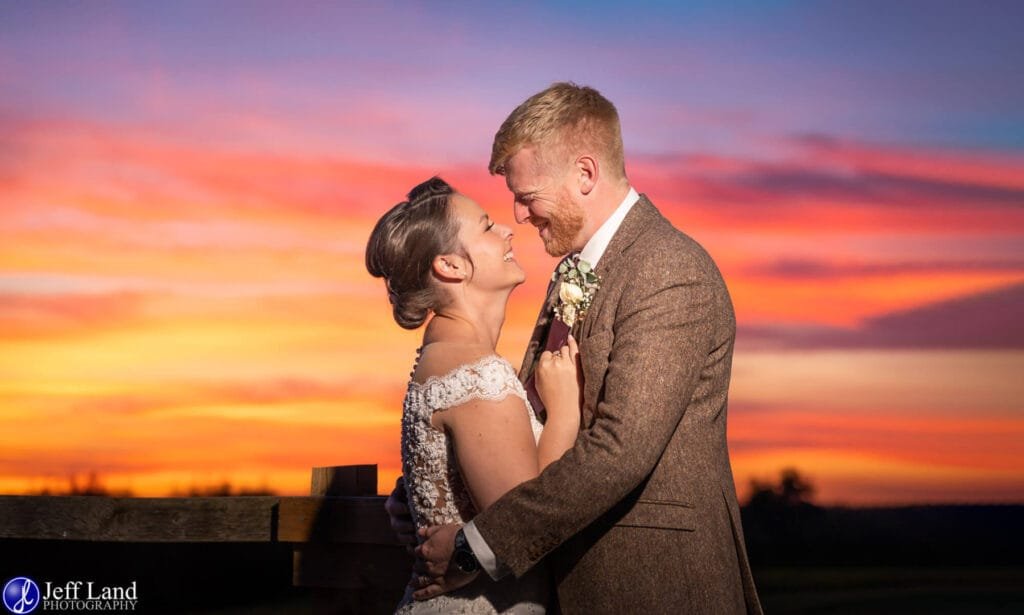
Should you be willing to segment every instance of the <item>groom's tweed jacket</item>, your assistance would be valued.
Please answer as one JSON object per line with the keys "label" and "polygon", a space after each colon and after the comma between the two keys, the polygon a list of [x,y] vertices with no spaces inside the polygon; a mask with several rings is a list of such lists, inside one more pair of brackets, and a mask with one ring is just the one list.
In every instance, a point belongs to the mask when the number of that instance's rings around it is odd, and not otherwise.
{"label": "groom's tweed jacket", "polygon": [[515,488],[475,519],[475,524],[500,561],[519,576],[548,555],[556,575],[560,605],[563,613],[757,613],[761,611],[749,568],[726,443],[726,411],[736,322],[728,291],[713,260],[694,240],[676,230],[643,195],[625,219],[596,267],[603,282],[579,331],[584,377],[584,426],[574,447],[538,477]]}

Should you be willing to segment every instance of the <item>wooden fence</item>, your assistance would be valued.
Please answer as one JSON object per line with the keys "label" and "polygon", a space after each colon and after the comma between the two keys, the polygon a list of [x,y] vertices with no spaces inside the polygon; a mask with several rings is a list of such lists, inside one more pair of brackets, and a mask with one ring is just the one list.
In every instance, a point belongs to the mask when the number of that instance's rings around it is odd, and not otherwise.
{"label": "wooden fence", "polygon": [[293,585],[314,588],[315,611],[321,613],[364,612],[380,596],[400,596],[410,574],[412,558],[397,541],[384,510],[385,497],[376,495],[377,467],[373,465],[313,468],[309,497],[247,496],[160,498],[135,498],[75,496],[0,496],[0,539],[60,541],[166,543],[289,543],[293,551]]}

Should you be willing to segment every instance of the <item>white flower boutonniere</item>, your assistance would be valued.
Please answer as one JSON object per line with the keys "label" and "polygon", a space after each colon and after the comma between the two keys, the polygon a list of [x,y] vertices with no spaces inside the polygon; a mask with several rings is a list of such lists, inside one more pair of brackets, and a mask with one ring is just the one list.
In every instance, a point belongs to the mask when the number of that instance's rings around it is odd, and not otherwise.
{"label": "white flower boutonniere", "polygon": [[553,277],[553,281],[560,275],[562,280],[559,290],[559,299],[554,310],[557,317],[570,327],[583,318],[590,306],[597,291],[600,287],[600,278],[593,270],[589,263],[580,259],[577,255],[562,263]]}

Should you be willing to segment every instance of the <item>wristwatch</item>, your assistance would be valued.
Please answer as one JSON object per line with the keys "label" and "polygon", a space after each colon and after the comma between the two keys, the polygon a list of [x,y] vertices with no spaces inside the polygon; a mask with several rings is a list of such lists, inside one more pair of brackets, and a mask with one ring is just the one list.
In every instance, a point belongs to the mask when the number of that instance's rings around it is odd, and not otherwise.
{"label": "wristwatch", "polygon": [[455,535],[454,544],[454,552],[452,558],[457,568],[464,573],[470,573],[477,572],[481,567],[479,562],[468,542],[461,527]]}

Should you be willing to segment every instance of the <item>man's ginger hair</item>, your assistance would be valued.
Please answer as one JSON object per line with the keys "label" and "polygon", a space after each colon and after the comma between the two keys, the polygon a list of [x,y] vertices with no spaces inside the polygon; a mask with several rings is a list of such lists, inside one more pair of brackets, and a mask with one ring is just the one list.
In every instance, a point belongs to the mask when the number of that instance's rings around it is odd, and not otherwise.
{"label": "man's ginger hair", "polygon": [[625,177],[623,148],[620,123],[617,111],[613,104],[595,89],[568,82],[559,82],[528,98],[509,115],[495,135],[489,167],[490,174],[504,175],[507,161],[525,147],[535,147],[540,164],[550,169],[566,164],[580,154],[594,155],[613,176]]}

